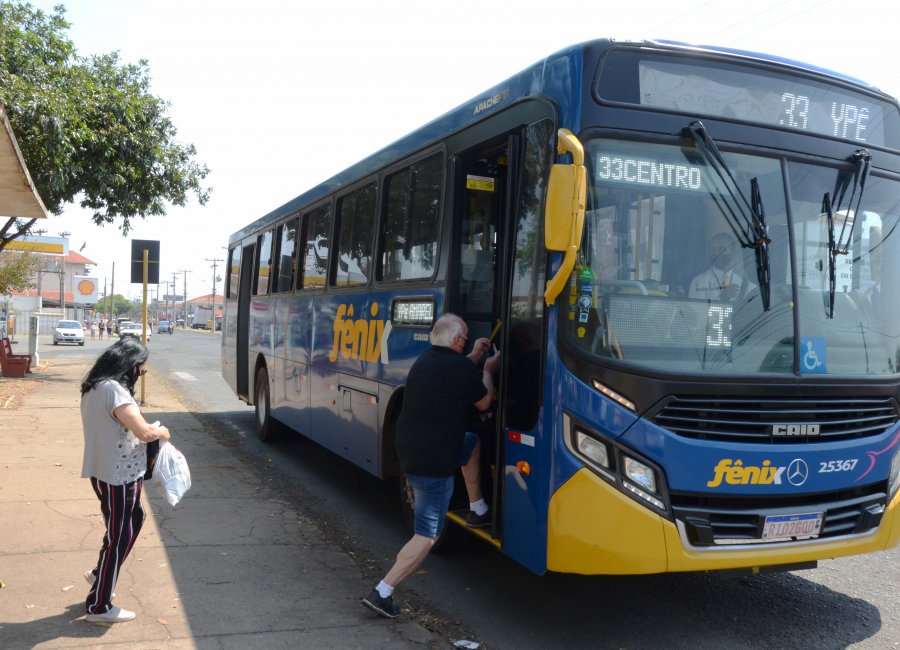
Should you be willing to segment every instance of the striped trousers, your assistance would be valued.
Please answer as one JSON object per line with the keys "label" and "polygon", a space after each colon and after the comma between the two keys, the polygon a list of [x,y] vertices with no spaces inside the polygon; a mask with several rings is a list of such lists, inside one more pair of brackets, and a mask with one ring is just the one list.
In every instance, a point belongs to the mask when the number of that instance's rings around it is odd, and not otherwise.
{"label": "striped trousers", "polygon": [[99,500],[106,528],[97,566],[94,571],[97,578],[86,599],[86,609],[88,614],[98,614],[107,612],[111,607],[111,599],[121,567],[133,547],[142,526],[145,516],[141,501],[143,479],[121,485],[111,485],[91,476],[90,481],[93,489]]}

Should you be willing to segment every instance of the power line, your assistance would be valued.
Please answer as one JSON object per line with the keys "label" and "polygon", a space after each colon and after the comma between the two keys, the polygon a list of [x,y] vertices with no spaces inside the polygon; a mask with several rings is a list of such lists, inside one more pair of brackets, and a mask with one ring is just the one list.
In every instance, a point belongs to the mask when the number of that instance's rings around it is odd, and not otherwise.
{"label": "power line", "polygon": [[[690,10],[680,13],[676,16],[650,29],[650,32],[654,33],[661,29],[690,15],[709,5],[714,4],[717,0],[706,0],[708,1]],[[650,37],[653,38],[652,34]]]}
{"label": "power line", "polygon": [[[735,38],[739,39],[743,39],[754,35],[760,32],[768,29],[777,24],[790,21],[801,15],[817,9],[831,2],[833,0],[824,0],[813,6],[801,10],[787,17],[776,19],[771,22],[767,23],[752,31],[740,35]],[[788,4],[787,2],[777,5],[777,7]],[[761,12],[753,17],[757,17],[766,12]]]}

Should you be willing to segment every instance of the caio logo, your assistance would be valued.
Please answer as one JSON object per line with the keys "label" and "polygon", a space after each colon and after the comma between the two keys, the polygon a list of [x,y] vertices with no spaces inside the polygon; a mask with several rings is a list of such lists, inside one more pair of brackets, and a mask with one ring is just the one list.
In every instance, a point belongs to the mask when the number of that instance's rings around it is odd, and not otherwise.
{"label": "caio logo", "polygon": [[777,424],[772,426],[771,431],[771,436],[776,437],[797,437],[818,436],[820,433],[820,424]]}

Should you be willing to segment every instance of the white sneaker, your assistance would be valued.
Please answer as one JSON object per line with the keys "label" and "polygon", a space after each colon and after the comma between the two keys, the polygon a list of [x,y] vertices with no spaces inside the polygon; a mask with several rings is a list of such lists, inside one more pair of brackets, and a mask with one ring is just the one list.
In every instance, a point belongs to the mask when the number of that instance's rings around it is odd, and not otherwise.
{"label": "white sneaker", "polygon": [[[93,570],[88,570],[84,575],[85,580],[89,585],[93,586],[96,581],[97,577],[93,572]],[[112,599],[116,596],[115,591],[111,595]]]}
{"label": "white sneaker", "polygon": [[136,614],[134,612],[114,606],[108,611],[100,614],[86,614],[86,622],[103,622],[114,623],[130,621],[135,618]]}

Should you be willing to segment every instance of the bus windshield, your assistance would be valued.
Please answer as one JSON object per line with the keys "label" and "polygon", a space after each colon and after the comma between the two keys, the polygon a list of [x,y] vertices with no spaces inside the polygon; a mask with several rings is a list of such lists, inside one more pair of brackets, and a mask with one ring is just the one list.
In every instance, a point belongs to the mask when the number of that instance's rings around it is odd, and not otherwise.
{"label": "bus windshield", "polygon": [[[742,153],[722,153],[738,188],[749,200],[753,183],[758,184],[770,241],[767,259],[752,247],[755,238],[740,215],[734,193],[696,148],[682,146],[597,139],[586,142],[589,188],[584,234],[569,290],[568,337],[578,348],[596,356],[657,370],[679,372],[881,375],[897,373],[900,360],[900,295],[881,292],[881,277],[896,277],[900,269],[900,236],[897,232],[900,188],[897,181],[871,175],[862,189],[849,145],[846,166],[829,166]],[[761,285],[770,291],[768,310],[761,297]],[[828,193],[832,209],[830,220],[822,201]],[[834,242],[843,241],[846,254],[841,254]]]}

